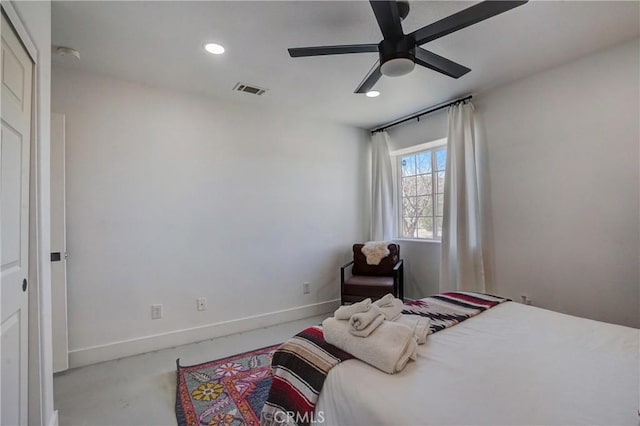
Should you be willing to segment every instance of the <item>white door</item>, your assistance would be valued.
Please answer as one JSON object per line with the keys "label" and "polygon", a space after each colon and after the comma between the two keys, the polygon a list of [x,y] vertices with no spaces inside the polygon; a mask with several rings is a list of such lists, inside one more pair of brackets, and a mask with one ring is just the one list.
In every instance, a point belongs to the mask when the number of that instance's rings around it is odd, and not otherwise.
{"label": "white door", "polygon": [[1,103],[0,168],[0,284],[1,288],[0,317],[1,406],[0,425],[27,425],[28,335],[28,296],[27,292],[29,225],[29,165],[31,120],[32,62],[9,23],[3,14],[1,30],[0,91]]}
{"label": "white door", "polygon": [[52,113],[51,118],[51,241],[51,249],[52,323],[53,371],[58,372],[68,369],[67,301],[66,276],[66,239],[65,188],[65,115]]}

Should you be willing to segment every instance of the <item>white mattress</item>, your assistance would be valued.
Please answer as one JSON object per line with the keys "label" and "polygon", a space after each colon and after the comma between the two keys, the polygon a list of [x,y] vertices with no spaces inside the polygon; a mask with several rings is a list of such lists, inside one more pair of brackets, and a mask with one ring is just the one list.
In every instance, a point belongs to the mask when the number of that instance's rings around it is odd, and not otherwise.
{"label": "white mattress", "polygon": [[462,323],[429,336],[426,344],[419,347],[417,362],[410,362],[400,374],[388,375],[358,360],[348,360],[330,370],[316,406],[316,419],[321,413],[326,425],[465,425],[572,425],[577,424],[608,425],[639,424],[640,377],[639,330],[575,317],[512,302],[507,302]]}

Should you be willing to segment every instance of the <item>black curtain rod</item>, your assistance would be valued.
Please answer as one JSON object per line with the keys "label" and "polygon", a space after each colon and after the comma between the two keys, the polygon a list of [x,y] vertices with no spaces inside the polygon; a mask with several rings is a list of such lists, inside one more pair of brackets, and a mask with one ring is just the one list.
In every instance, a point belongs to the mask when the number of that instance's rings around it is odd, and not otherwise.
{"label": "black curtain rod", "polygon": [[413,119],[417,119],[419,122],[420,117],[448,107],[455,104],[462,103],[466,102],[472,99],[472,95],[468,95],[468,96],[461,98],[442,104],[435,106],[423,111],[419,112],[407,117],[399,119],[395,121],[371,130],[371,134],[383,131],[389,128]]}

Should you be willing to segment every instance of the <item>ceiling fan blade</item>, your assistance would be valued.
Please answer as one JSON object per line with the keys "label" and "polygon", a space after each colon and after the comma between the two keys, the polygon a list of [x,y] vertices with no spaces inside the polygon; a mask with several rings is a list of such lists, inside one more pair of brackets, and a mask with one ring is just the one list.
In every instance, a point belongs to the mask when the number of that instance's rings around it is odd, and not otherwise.
{"label": "ceiling fan blade", "polygon": [[385,1],[379,1],[371,0],[370,3],[381,31],[383,35],[384,39],[397,39],[403,36],[404,34],[402,29],[400,17],[397,4],[395,0]]}
{"label": "ceiling fan blade", "polygon": [[457,79],[472,70],[468,68],[420,47],[415,48],[415,63]]}
{"label": "ceiling fan blade", "polygon": [[322,46],[314,47],[290,48],[288,50],[291,57],[301,57],[311,56],[332,55],[341,54],[378,52],[378,44],[357,44],[355,45]]}
{"label": "ceiling fan blade", "polygon": [[372,68],[354,92],[355,93],[365,93],[371,90],[376,83],[382,75],[380,70],[380,66],[379,61],[377,61]]}
{"label": "ceiling fan blade", "polygon": [[463,10],[440,20],[415,31],[411,35],[416,39],[416,45],[421,45],[472,25],[527,3],[527,1],[484,1],[480,3]]}

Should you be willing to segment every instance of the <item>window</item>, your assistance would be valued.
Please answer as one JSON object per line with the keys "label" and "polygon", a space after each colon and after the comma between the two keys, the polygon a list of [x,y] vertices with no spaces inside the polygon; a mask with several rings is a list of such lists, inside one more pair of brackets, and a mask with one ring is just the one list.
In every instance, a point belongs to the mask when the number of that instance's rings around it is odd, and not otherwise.
{"label": "window", "polygon": [[427,239],[441,239],[442,230],[446,157],[446,145],[441,145],[408,154],[398,155],[399,187],[399,217],[400,221],[399,228],[400,238]]}

